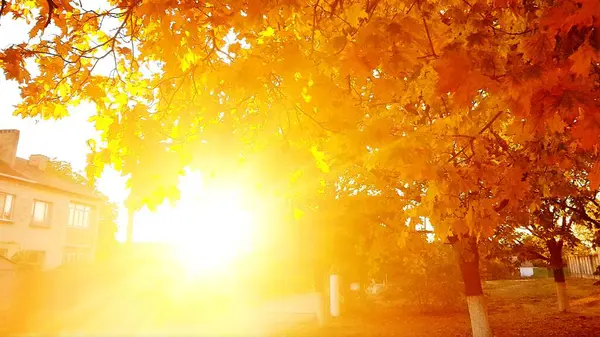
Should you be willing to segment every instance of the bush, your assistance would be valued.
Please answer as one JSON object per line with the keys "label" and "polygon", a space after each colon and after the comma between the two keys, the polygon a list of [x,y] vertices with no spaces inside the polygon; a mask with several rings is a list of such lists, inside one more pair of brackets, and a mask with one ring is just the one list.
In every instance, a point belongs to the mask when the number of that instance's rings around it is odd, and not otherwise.
{"label": "bush", "polygon": [[481,278],[485,280],[502,280],[519,278],[517,263],[513,263],[507,260],[502,259],[498,258],[487,258],[480,261]]}
{"label": "bush", "polygon": [[415,240],[402,249],[398,258],[386,266],[388,278],[388,285],[382,294],[382,298],[392,305],[401,306],[410,310],[427,313],[452,311],[464,308],[463,291],[463,286],[456,258],[451,246],[436,242],[432,243],[421,242]]}

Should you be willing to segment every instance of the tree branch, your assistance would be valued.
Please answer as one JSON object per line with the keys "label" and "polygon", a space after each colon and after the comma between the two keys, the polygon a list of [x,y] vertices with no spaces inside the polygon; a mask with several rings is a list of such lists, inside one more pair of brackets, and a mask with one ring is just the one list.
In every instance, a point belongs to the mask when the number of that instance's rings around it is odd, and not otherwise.
{"label": "tree branch", "polygon": [[478,133],[470,140],[468,144],[462,147],[458,152],[451,156],[451,157],[448,161],[448,162],[452,162],[455,158],[462,154],[475,140],[475,139],[489,128],[490,128],[496,119],[500,117],[500,115],[505,111],[499,111]]}
{"label": "tree branch", "polygon": [[0,17],[2,17],[4,9],[5,9],[7,4],[6,0],[2,0],[1,2],[0,9]]}
{"label": "tree branch", "polygon": [[432,54],[433,57],[437,58],[438,56],[435,51],[434,47],[430,33],[427,23],[424,17],[422,15],[422,20],[424,25],[427,37],[428,38]]}
{"label": "tree branch", "polygon": [[[45,26],[44,24],[44,29],[48,27],[52,20],[52,16],[54,9],[56,6],[52,0],[47,0],[47,3],[49,7],[49,11],[47,20]],[[3,0],[3,4],[4,6],[4,2]]]}
{"label": "tree branch", "polygon": [[311,39],[312,49],[312,53],[314,53],[315,43],[315,39],[314,41],[315,36],[316,26],[317,9],[319,5],[320,0],[317,0],[314,6],[313,7],[313,19],[312,26]]}

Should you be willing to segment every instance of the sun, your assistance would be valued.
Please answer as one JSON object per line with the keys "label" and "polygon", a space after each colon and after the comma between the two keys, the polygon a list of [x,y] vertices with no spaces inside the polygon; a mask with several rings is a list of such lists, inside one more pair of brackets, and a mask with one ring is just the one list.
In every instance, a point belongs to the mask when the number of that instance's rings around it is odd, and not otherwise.
{"label": "sun", "polygon": [[255,212],[248,197],[241,188],[229,186],[205,186],[199,178],[188,175],[182,182],[182,197],[176,206],[170,209],[168,217],[171,221],[166,240],[173,245],[177,260],[191,273],[195,275],[215,274],[226,271],[241,257],[252,252],[255,246],[257,219]]}

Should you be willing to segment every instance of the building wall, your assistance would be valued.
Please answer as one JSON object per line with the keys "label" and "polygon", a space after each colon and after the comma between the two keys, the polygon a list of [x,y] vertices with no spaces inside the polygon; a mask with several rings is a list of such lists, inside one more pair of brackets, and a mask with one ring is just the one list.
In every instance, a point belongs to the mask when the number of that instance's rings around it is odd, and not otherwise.
{"label": "building wall", "polygon": [[[13,256],[18,250],[36,250],[45,251],[45,256],[43,268],[48,269],[57,267],[63,263],[64,253],[75,248],[82,250],[89,250],[91,259],[94,253],[98,230],[98,205],[90,202],[84,198],[75,197],[71,195],[37,187],[27,183],[6,179],[0,179],[0,192],[11,194],[15,195],[13,214],[11,221],[0,220],[0,248],[8,249],[8,257]],[[68,227],[69,211],[70,202],[85,204],[92,206],[88,228],[74,228]],[[46,201],[52,204],[50,214],[50,228],[31,227],[34,200]]]}

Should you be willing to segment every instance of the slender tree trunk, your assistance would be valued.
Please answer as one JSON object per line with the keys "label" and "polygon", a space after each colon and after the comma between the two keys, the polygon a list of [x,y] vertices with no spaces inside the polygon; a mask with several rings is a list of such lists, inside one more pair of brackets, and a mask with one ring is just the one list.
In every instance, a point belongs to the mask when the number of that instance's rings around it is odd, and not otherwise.
{"label": "slender tree trunk", "polygon": [[128,219],[126,237],[126,244],[130,246],[133,244],[134,221],[134,215],[135,213],[132,208],[128,208]]}
{"label": "slender tree trunk", "polygon": [[451,241],[457,257],[463,280],[472,329],[473,337],[491,337],[492,335],[484,299],[480,274],[479,267],[479,256],[476,238],[472,237],[464,237],[460,239],[455,238]]}
{"label": "slender tree trunk", "polygon": [[566,312],[568,309],[568,298],[567,294],[565,277],[564,272],[564,264],[562,254],[563,242],[562,240],[556,241],[553,239],[547,241],[547,246],[549,250],[550,254],[550,267],[553,272],[553,277],[555,282],[557,295],[558,304],[558,308],[559,312]]}

